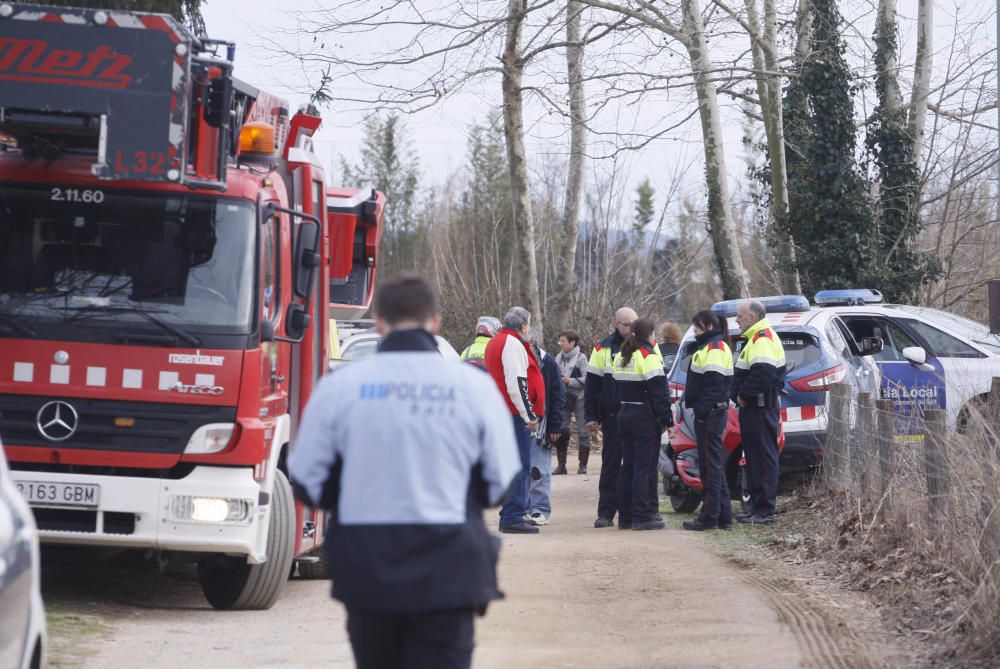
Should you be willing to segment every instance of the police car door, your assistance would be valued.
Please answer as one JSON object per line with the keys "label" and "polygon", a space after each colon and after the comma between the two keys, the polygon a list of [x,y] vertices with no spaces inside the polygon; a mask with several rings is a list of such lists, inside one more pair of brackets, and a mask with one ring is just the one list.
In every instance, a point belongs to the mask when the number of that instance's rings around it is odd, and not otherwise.
{"label": "police car door", "polygon": [[[947,405],[946,372],[941,362],[918,335],[899,322],[878,314],[840,314],[841,318],[849,328],[856,342],[860,342],[866,337],[880,337],[883,341],[883,350],[873,356],[881,372],[880,396],[884,399],[891,399],[895,404],[897,434],[914,438],[923,434],[922,413],[927,408],[944,409]],[[924,361],[920,363],[909,360],[904,356],[904,349],[921,349],[924,353]],[[907,353],[916,354],[919,360],[919,351],[912,350]]]}
{"label": "police car door", "polygon": [[927,346],[928,356],[939,362],[944,371],[944,376],[947,382],[947,406],[949,427],[955,425],[962,410],[970,400],[979,395],[988,394],[991,389],[992,379],[997,368],[997,364],[991,364],[990,356],[958,338],[949,334],[926,322],[912,318],[893,318],[902,326],[916,333]]}

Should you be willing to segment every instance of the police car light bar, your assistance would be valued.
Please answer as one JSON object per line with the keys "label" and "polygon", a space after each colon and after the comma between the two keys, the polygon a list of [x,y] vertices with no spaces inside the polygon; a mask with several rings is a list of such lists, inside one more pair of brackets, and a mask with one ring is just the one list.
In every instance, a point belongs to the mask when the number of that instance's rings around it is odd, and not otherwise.
{"label": "police car light bar", "polygon": [[[808,300],[800,295],[780,295],[776,296],[759,297],[747,298],[759,302],[764,306],[767,313],[804,312],[809,311],[810,307]],[[712,305],[711,310],[719,316],[728,318],[736,316],[739,305],[747,301],[747,299],[735,299],[718,302]]]}
{"label": "police car light bar", "polygon": [[880,304],[883,300],[883,296],[879,291],[871,289],[835,289],[833,290],[825,290],[817,292],[814,297],[814,302],[819,306],[863,306],[869,304]]}

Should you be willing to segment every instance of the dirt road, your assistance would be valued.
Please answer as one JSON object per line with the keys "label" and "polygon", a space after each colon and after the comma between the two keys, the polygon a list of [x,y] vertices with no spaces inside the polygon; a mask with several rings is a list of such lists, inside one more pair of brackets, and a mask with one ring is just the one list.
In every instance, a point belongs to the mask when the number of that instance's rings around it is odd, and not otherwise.
{"label": "dirt road", "polygon": [[[733,556],[722,558],[718,539],[679,530],[680,519],[669,514],[665,531],[640,532],[593,528],[597,476],[555,476],[553,523],[534,536],[505,535],[499,577],[508,599],[495,604],[477,625],[476,668],[525,666],[638,669],[676,667],[851,667],[864,665],[862,650],[824,616],[804,605],[795,590],[761,576]],[[147,568],[87,564],[49,568],[43,585],[50,609],[64,615],[103,620],[108,630],[96,636],[63,639],[61,628],[53,630],[56,667],[176,669],[278,667],[353,667],[341,606],[328,598],[328,582],[291,580],[280,602],[269,612],[215,612],[205,604],[192,577],[184,574],[155,575]]]}

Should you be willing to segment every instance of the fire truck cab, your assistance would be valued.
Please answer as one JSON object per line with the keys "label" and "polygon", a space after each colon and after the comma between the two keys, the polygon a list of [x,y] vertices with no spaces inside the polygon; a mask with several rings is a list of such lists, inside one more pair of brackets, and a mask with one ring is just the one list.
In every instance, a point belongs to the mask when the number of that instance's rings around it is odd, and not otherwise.
{"label": "fire truck cab", "polygon": [[[325,175],[311,145],[320,120],[311,109],[290,113],[288,103],[232,78],[234,45],[193,35],[168,15],[46,7],[4,3],[0,5],[0,432],[15,482],[32,506],[43,542],[140,549],[197,565],[202,590],[214,608],[263,609],[274,604],[295,564],[314,567],[325,525],[321,514],[294,503],[284,465],[302,411],[327,364],[332,254],[356,235],[329,235]],[[362,227],[377,227],[382,200],[376,202]]]}

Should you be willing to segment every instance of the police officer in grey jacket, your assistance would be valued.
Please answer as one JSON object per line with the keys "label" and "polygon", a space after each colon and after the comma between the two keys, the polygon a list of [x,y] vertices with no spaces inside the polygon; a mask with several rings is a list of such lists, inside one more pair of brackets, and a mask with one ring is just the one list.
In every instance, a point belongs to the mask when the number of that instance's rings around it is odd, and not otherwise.
{"label": "police officer in grey jacket", "polygon": [[559,366],[566,393],[565,412],[560,439],[556,442],[557,460],[557,468],[551,473],[557,475],[566,473],[567,452],[570,439],[570,415],[575,416],[578,439],[578,455],[579,461],[577,474],[586,474],[590,448],[590,432],[586,427],[584,412],[584,383],[586,379],[588,360],[579,347],[579,335],[573,330],[567,330],[559,334],[558,343],[561,351],[555,355],[555,360]]}
{"label": "police officer in grey jacket", "polygon": [[491,377],[466,364],[441,358],[432,335],[441,325],[437,299],[429,285],[419,277],[403,275],[382,283],[375,296],[376,327],[384,337],[377,355],[339,368],[322,380],[308,404],[288,462],[296,496],[308,505],[329,510],[332,516],[325,546],[333,584],[332,596],[346,604],[349,636],[359,669],[404,667],[469,668],[474,644],[473,613],[484,613],[489,602],[502,596],[496,584],[497,540],[485,529],[481,509],[499,505],[521,467],[509,413]]}

